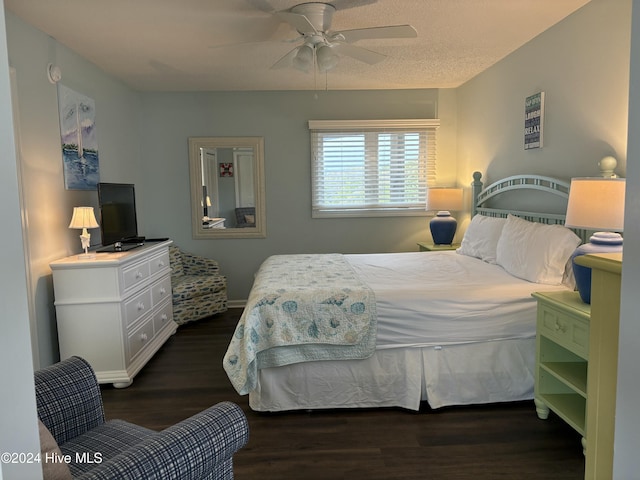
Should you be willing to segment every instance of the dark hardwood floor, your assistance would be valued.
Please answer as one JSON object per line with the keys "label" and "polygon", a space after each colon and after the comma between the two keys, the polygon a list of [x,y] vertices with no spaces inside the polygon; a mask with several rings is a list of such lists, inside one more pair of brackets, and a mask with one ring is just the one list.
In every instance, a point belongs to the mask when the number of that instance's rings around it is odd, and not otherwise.
{"label": "dark hardwood floor", "polygon": [[102,388],[107,418],[120,418],[157,430],[163,429],[218,402],[227,400],[238,403],[246,413],[250,427],[249,444],[235,456],[236,480],[269,479],[365,479],[369,480],[414,479],[545,479],[582,479],[584,475],[584,459],[579,435],[552,413],[547,421],[538,420],[532,401],[495,405],[455,407],[432,410],[425,404],[419,413],[398,409],[342,410],[264,414],[253,412],[248,406],[248,398],[239,396],[232,387],[222,367],[222,358],[241,312],[239,308],[193,324],[182,326],[137,376],[130,387],[119,390],[105,384]]}

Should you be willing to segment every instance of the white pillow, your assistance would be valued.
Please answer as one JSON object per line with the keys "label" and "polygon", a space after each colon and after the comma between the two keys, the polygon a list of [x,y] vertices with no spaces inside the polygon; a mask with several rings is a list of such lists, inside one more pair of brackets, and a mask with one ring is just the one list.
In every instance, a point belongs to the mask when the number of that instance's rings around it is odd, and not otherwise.
{"label": "white pillow", "polygon": [[461,254],[481,259],[489,263],[496,264],[496,257],[497,245],[503,228],[506,222],[506,218],[491,217],[480,215],[475,215],[468,226],[462,240],[461,245],[457,252]]}
{"label": "white pillow", "polygon": [[497,264],[503,267],[506,271],[515,276],[533,282],[547,284],[558,285],[562,283],[566,265],[568,260],[580,242],[580,238],[570,230],[560,225],[548,225],[530,222],[509,214],[497,245]]}

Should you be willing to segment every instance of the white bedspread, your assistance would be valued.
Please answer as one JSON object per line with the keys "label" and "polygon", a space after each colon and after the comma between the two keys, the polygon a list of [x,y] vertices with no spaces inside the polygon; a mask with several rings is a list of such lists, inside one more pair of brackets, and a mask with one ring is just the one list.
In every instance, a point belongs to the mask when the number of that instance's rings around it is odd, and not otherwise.
{"label": "white bedspread", "polygon": [[535,291],[567,289],[563,286],[541,285],[516,278],[507,273],[502,267],[451,251],[438,252],[411,252],[403,253],[346,255],[347,259],[359,275],[375,292],[378,317],[377,349],[447,345],[481,342],[496,340],[535,337],[535,301],[530,294]]}
{"label": "white bedspread", "polygon": [[259,270],[247,303],[224,358],[223,365],[233,385],[240,394],[246,394],[255,389],[258,369],[309,361],[359,359],[370,357],[375,352],[376,336],[376,310],[375,299],[372,289],[362,281],[342,254],[316,254],[312,255],[276,255],[265,260]]}
{"label": "white bedspread", "polygon": [[250,393],[250,407],[258,411],[281,411],[301,409],[398,407],[417,411],[425,399],[432,408],[455,405],[518,401],[533,398],[534,384],[536,303],[530,294],[535,291],[563,289],[567,287],[537,284],[514,278],[498,266],[451,252],[429,252],[346,255],[347,259],[360,276],[375,291],[378,319],[377,347],[373,356],[363,360],[349,360],[308,362],[259,370],[257,388]]}

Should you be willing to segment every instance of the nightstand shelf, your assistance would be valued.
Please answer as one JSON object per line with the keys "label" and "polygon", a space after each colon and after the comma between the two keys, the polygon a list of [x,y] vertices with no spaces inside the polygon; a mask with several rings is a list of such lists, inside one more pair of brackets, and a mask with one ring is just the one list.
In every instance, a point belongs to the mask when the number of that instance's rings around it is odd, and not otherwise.
{"label": "nightstand shelf", "polygon": [[553,394],[541,395],[541,397],[548,406],[552,410],[561,418],[584,437],[585,431],[586,398],[577,395],[568,393],[570,394]]}
{"label": "nightstand shelf", "polygon": [[563,381],[582,397],[586,398],[587,394],[586,390],[587,382],[587,362],[547,362],[539,364],[541,368]]}
{"label": "nightstand shelf", "polygon": [[587,381],[588,371],[590,314],[590,306],[583,303],[577,292],[559,291],[546,293],[540,292],[532,294],[538,300],[537,321],[535,403],[538,416],[543,419],[547,419],[550,409],[583,436],[583,445],[585,444],[586,432]]}

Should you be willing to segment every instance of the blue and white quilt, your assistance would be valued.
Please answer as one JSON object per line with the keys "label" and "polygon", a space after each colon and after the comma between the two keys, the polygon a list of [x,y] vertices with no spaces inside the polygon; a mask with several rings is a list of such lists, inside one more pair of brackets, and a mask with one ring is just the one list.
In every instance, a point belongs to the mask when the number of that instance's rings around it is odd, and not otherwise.
{"label": "blue and white quilt", "polygon": [[224,368],[236,390],[243,396],[255,389],[258,369],[319,360],[363,359],[371,356],[375,350],[377,322],[375,296],[373,290],[361,279],[353,268],[341,254],[315,254],[311,255],[278,255],[268,258],[259,269],[245,309],[238,324],[223,361]]}

